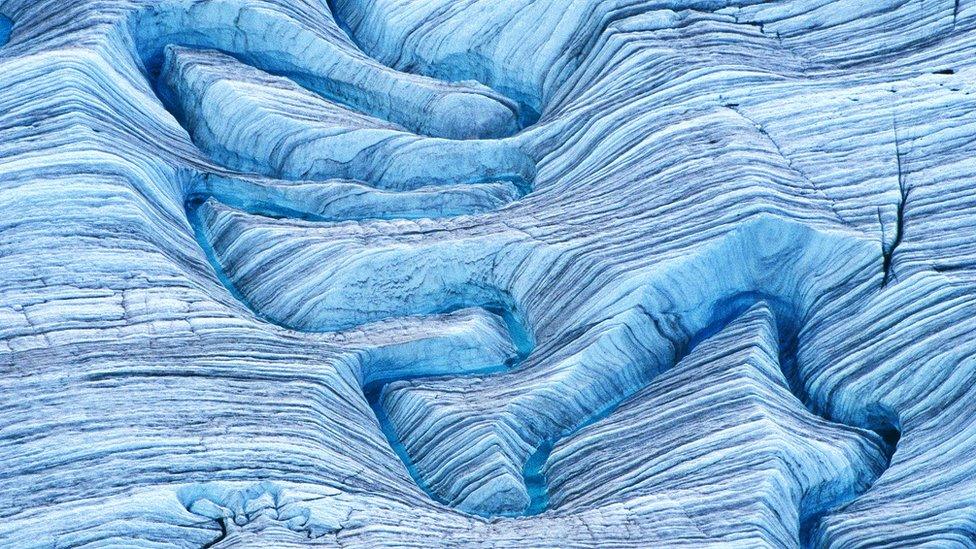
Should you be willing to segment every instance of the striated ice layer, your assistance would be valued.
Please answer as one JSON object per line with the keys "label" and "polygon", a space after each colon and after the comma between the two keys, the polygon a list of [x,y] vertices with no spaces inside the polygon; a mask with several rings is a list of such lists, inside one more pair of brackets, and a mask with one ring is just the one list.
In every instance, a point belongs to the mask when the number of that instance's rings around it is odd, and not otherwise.
{"label": "striated ice layer", "polygon": [[0,546],[5,547],[865,547],[976,547],[976,2],[946,1],[776,0],[0,0],[0,406]]}
{"label": "striated ice layer", "polygon": [[774,313],[761,301],[695,348],[683,361],[604,418],[557,444],[543,467],[549,483],[548,502],[555,510],[600,507],[646,495],[682,501],[687,516],[717,541],[768,543],[783,547],[809,540],[809,529],[819,518],[864,493],[886,468],[895,441],[887,441],[873,432],[826,421],[810,413],[790,390],[780,366],[778,333]]}

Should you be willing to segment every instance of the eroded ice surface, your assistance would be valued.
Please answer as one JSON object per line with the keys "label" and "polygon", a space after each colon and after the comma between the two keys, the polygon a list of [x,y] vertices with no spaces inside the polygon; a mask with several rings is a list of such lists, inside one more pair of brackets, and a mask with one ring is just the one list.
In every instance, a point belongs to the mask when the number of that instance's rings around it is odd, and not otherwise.
{"label": "eroded ice surface", "polygon": [[743,0],[0,0],[0,429],[0,547],[473,546],[512,547],[976,547],[976,1]]}

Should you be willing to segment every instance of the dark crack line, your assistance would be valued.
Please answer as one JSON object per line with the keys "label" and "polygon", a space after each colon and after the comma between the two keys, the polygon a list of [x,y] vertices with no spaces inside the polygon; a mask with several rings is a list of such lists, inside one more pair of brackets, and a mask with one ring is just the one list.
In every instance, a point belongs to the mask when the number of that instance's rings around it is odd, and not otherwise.
{"label": "dark crack line", "polygon": [[202,545],[200,549],[207,549],[211,548],[215,546],[227,538],[228,534],[228,530],[226,522],[229,519],[225,518],[221,518],[214,521],[220,526],[221,533],[218,537],[203,545]]}
{"label": "dark crack line", "polygon": [[895,139],[896,161],[898,174],[898,182],[900,198],[897,209],[896,220],[895,236],[892,244],[888,251],[884,253],[883,268],[884,273],[882,287],[886,287],[891,279],[895,277],[893,270],[893,260],[896,250],[901,243],[904,235],[905,209],[911,189],[907,182],[904,170],[903,159],[898,132],[897,120],[893,118],[893,127]]}

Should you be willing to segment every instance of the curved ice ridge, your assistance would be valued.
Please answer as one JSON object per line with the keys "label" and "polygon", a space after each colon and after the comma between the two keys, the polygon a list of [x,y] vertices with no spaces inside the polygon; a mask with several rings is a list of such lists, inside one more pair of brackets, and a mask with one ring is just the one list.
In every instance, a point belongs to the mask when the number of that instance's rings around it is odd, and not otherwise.
{"label": "curved ice ridge", "polygon": [[[451,82],[479,82],[503,93],[518,104],[517,112],[520,127],[524,128],[533,125],[539,120],[543,107],[541,99],[533,90],[507,86],[497,75],[502,71],[496,70],[492,61],[469,48],[459,55],[453,55],[433,62],[428,61],[421,63],[415,62],[405,66],[404,70]],[[364,24],[367,11],[366,3],[356,0],[328,0],[328,4],[335,20],[360,47],[374,57],[388,58],[392,52],[388,47],[376,47],[382,45],[373,33],[378,27]]]}
{"label": "curved ice ridge", "polygon": [[[504,402],[487,378],[488,389],[449,379],[424,379],[424,370],[403,378],[364,382],[364,390],[388,439],[420,486],[437,499],[471,513],[489,515],[535,514],[546,510],[548,494],[542,474],[550,449],[562,439],[605,416],[681,358],[683,354],[731,320],[745,304],[762,300],[777,304],[783,333],[785,368],[795,371],[796,332],[818,303],[839,291],[830,281],[862,279],[864,286],[872,287],[870,271],[878,256],[870,247],[829,232],[818,231],[762,214],[691,258],[664,269],[662,281],[652,281],[626,312],[577,336],[585,347],[551,367],[551,379],[524,388],[500,423],[491,423],[498,412],[484,410],[476,402]],[[346,259],[337,271],[318,282],[319,289],[299,291],[295,295],[319,295],[318,303],[296,302],[291,306],[280,291],[294,268],[304,269],[304,261],[282,270],[265,250],[260,250],[271,262],[250,253],[257,248],[236,241],[242,235],[264,240],[258,228],[292,235],[283,241],[310,251],[321,247],[324,260],[308,259],[328,269],[331,257],[349,257],[354,249],[333,239],[323,240],[313,234],[326,229],[313,223],[303,229],[290,222],[279,226],[211,201],[200,206],[198,225],[204,244],[213,243],[212,255],[219,273],[230,273],[227,283],[239,297],[274,322],[294,329],[324,331],[347,328],[363,323],[410,314],[435,314],[470,306],[497,307],[500,295],[446,263],[442,277],[432,277],[431,249],[425,254],[424,287],[402,292],[398,281],[409,264],[402,250],[366,247],[365,256],[375,266],[379,252],[387,254],[397,269],[386,286],[374,274],[365,287],[343,279],[344,272],[358,277]],[[821,277],[821,258],[833,255],[863,258],[849,263],[849,271]],[[722,285],[692,289],[687,282],[715,276],[720,271],[725,277]],[[772,280],[762,269],[770,263],[790,265],[789,271]],[[731,269],[714,265],[712,258],[736,257]],[[490,431],[458,429],[457,424],[478,425],[488,421]],[[594,392],[579,401],[571,387],[592,388]],[[791,373],[800,400],[810,402]],[[499,360],[498,368],[473,370],[478,374],[505,370]],[[376,284],[394,289],[386,296],[377,292]],[[898,431],[896,425],[879,425],[887,434]],[[363,303],[365,295],[371,296],[375,313]],[[454,395],[464,395],[464,402],[452,403]],[[472,438],[488,446],[470,445]],[[459,393],[451,386],[467,387]],[[614,390],[596,389],[606,384]],[[543,398],[546,405],[531,402]]]}
{"label": "curved ice ridge", "polygon": [[[770,216],[759,216],[696,255],[661,270],[662,279],[650,281],[622,312],[582,331],[562,346],[545,368],[537,367],[533,375],[519,372],[474,386],[454,381],[424,380],[391,384],[382,397],[387,415],[425,484],[440,497],[463,510],[487,516],[538,513],[546,508],[545,479],[539,475],[554,444],[608,414],[684,356],[687,350],[731,320],[745,305],[764,300],[777,306],[783,346],[779,351],[801,400],[823,410],[825,403],[811,402],[795,379],[796,331],[839,291],[831,281],[869,280],[865,268],[875,261],[873,250],[830,233],[822,233]],[[819,261],[832,255],[862,260],[848,263],[851,272],[826,275]],[[762,270],[768,264],[790,265],[773,278]],[[709,286],[698,286],[700,280],[713,280]],[[877,426],[890,433],[896,426]]]}
{"label": "curved ice ridge", "polygon": [[[237,187],[224,195],[236,204],[261,205],[262,212],[275,209],[271,202],[247,198],[269,188],[277,190],[282,208],[310,218],[435,217],[490,211],[518,198],[531,189],[536,170],[534,160],[511,140],[467,138],[500,136],[510,132],[512,108],[501,95],[469,83],[449,84],[387,69],[359,52],[326,12],[320,15],[315,28],[289,14],[242,7],[234,11],[226,1],[201,3],[150,5],[136,12],[130,26],[139,59],[148,73],[151,88],[188,133],[194,144],[206,155],[196,180],[220,180],[223,187]],[[280,49],[269,35],[272,30],[309,43],[299,56]],[[346,213],[317,210],[323,194],[344,197]],[[266,184],[255,183],[246,176],[219,173],[225,169],[268,177]],[[450,139],[425,137],[411,132],[441,135]],[[329,57],[337,59],[326,66],[319,59]],[[222,168],[206,166],[213,160]]]}
{"label": "curved ice ridge", "polygon": [[[249,64],[286,76],[327,97],[362,111],[403,125],[416,132],[452,138],[497,137],[516,131],[517,108],[504,97],[481,85],[448,83],[392,71],[365,56],[348,40],[327,11],[316,14],[314,27],[287,13],[239,6],[230,0],[217,1],[153,4],[141,9],[130,25],[140,56],[150,75],[157,74],[167,45],[216,49],[239,56]],[[299,52],[288,51],[276,43],[282,35],[305,46]]]}
{"label": "curved ice ridge", "polygon": [[[608,414],[558,443],[544,464],[544,474],[550,481],[550,503],[557,509],[590,507],[635,497],[643,493],[660,494],[669,490],[693,490],[701,494],[703,512],[694,519],[727,536],[746,533],[757,526],[737,519],[729,507],[757,505],[770,526],[770,540],[779,546],[811,545],[811,534],[822,516],[866,491],[887,467],[894,450],[895,439],[887,441],[873,432],[828,422],[810,413],[788,389],[788,381],[780,369],[782,336],[770,307],[761,301],[738,314],[746,303],[737,303],[724,312],[736,315],[718,333],[702,342],[674,367]],[[669,487],[664,479],[673,474],[685,476],[681,488]],[[727,483],[742,487],[730,493],[715,488]],[[753,430],[741,430],[742,419],[761,427]],[[728,498],[742,498],[733,504]]]}
{"label": "curved ice ridge", "polygon": [[167,46],[159,78],[160,95],[182,121],[196,144],[222,165],[239,170],[292,180],[348,179],[362,181],[379,189],[405,191],[431,186],[510,182],[524,192],[534,178],[534,163],[512,143],[496,140],[449,140],[417,137],[394,125],[349,111],[312,95],[285,79],[267,76],[219,53]]}

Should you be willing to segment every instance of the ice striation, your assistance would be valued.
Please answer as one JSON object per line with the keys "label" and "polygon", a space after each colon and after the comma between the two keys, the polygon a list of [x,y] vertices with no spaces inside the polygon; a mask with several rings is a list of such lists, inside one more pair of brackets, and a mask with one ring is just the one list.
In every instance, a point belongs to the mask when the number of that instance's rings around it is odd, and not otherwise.
{"label": "ice striation", "polygon": [[[691,497],[697,504],[684,507],[692,521],[718,541],[764,543],[787,546],[810,538],[808,529],[821,516],[866,491],[885,468],[892,449],[882,438],[871,432],[829,422],[811,414],[791,392],[780,366],[776,319],[766,304],[760,302],[694,349],[681,363],[601,420],[556,445],[545,465],[545,477],[550,480],[549,502],[555,509],[603,506],[645,495],[678,500]],[[638,464],[618,459],[622,449],[644,457]]]}
{"label": "ice striation", "polygon": [[976,547],[976,1],[776,0],[0,0],[0,395],[0,546],[7,547],[868,547]]}

